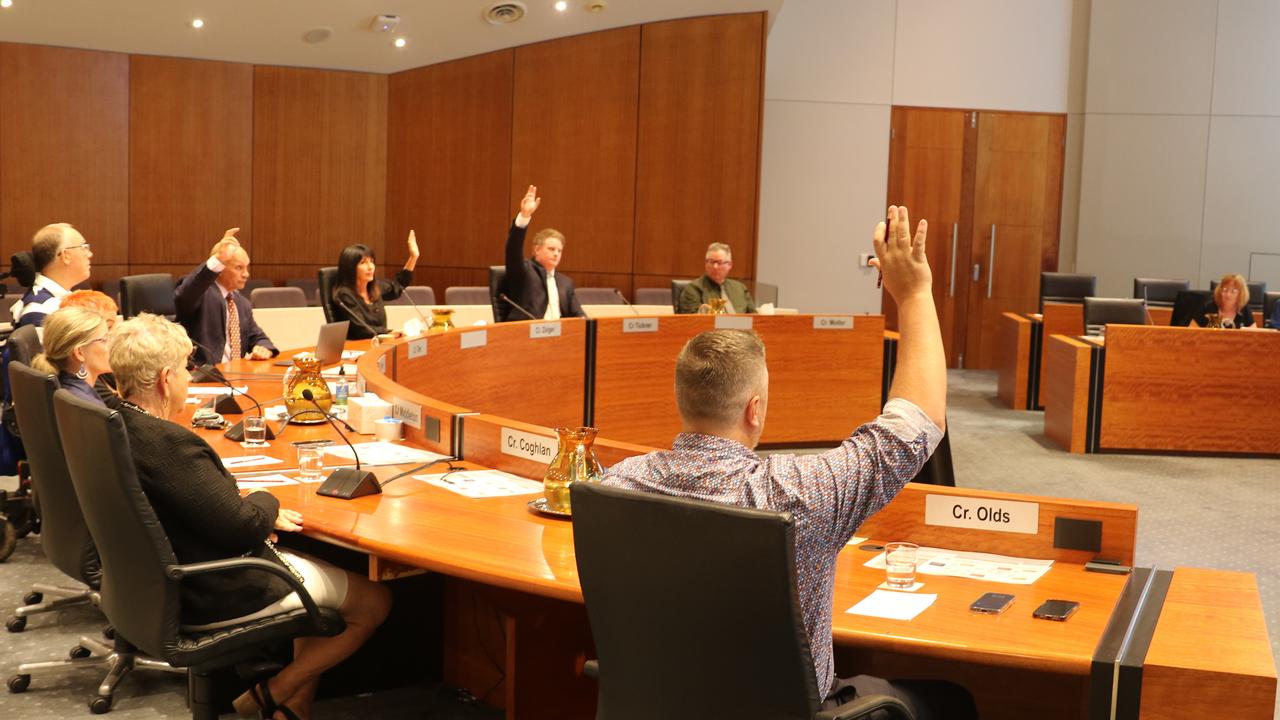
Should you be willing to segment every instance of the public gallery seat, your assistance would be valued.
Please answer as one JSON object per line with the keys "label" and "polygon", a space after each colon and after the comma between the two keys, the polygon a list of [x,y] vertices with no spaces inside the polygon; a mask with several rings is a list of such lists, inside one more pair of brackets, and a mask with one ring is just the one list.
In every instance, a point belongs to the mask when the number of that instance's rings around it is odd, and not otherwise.
{"label": "public gallery seat", "polygon": [[571,487],[574,545],[580,581],[598,657],[591,665],[599,680],[597,720],[736,718],[804,719],[865,717],[880,709],[890,718],[910,718],[904,705],[894,698],[868,695],[833,711],[822,712],[811,653],[797,595],[793,521],[791,514],[721,505],[603,486],[595,483],[576,483]]}
{"label": "public gallery seat", "polygon": [[1190,281],[1154,278],[1141,278],[1135,277],[1133,297],[1145,300],[1149,306],[1173,307],[1177,297],[1178,292],[1190,290]]}
{"label": "public gallery seat", "polygon": [[1118,324],[1141,325],[1147,323],[1147,313],[1145,303],[1140,299],[1086,297],[1084,301],[1084,322],[1087,335],[1095,336],[1100,335],[1107,324]]}
{"label": "public gallery seat", "polygon": [[1096,295],[1096,275],[1050,272],[1041,272],[1039,307],[1043,314],[1045,302],[1051,302],[1081,304],[1085,297]]}

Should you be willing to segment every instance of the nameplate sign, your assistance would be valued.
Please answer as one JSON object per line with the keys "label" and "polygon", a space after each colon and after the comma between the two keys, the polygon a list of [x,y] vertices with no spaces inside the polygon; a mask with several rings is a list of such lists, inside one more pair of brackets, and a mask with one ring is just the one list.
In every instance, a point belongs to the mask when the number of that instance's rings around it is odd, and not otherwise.
{"label": "nameplate sign", "polygon": [[420,430],[422,426],[422,410],[420,405],[397,398],[392,398],[392,417],[401,421],[406,425]]}
{"label": "nameplate sign", "polygon": [[427,356],[427,338],[419,338],[408,343],[407,355],[408,359],[414,359]]}
{"label": "nameplate sign", "polygon": [[384,354],[377,357],[377,365],[379,372],[386,374],[386,355]]}
{"label": "nameplate sign", "polygon": [[502,453],[541,463],[550,463],[554,457],[558,448],[558,443],[557,439],[502,427],[500,439]]}
{"label": "nameplate sign", "polygon": [[463,332],[460,337],[460,345],[461,349],[467,349],[486,346],[487,342],[487,330],[478,330],[480,331]]}
{"label": "nameplate sign", "polygon": [[728,329],[751,330],[753,326],[753,319],[749,316],[721,315],[715,315],[715,329]]}
{"label": "nameplate sign", "polygon": [[854,318],[851,316],[817,316],[813,318],[813,325],[814,329],[837,329],[852,330],[854,326]]}
{"label": "nameplate sign", "polygon": [[657,332],[659,328],[659,318],[625,318],[623,321],[623,333]]}
{"label": "nameplate sign", "polygon": [[925,509],[925,525],[931,525],[1012,533],[1037,534],[1039,526],[1039,503],[932,494],[926,496]]}
{"label": "nameplate sign", "polygon": [[556,337],[561,337],[561,322],[539,322],[533,323],[529,326],[529,336],[531,339]]}

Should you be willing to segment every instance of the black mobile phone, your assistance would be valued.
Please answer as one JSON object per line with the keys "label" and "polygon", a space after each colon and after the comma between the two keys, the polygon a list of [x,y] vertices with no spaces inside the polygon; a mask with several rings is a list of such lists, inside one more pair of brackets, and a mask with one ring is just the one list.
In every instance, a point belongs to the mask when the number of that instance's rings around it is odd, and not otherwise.
{"label": "black mobile phone", "polygon": [[971,611],[990,614],[997,614],[1001,613],[1011,605],[1014,599],[1014,595],[1002,593],[987,592],[972,603],[970,607]]}
{"label": "black mobile phone", "polygon": [[1043,619],[1058,621],[1064,621],[1074,614],[1079,607],[1079,603],[1074,601],[1055,599],[1046,600],[1046,601],[1033,612],[1033,617]]}

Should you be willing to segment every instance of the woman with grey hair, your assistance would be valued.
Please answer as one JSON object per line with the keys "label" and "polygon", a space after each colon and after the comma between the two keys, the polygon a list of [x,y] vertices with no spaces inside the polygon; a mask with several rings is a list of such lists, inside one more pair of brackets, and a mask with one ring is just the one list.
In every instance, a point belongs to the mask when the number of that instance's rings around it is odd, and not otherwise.
{"label": "woman with grey hair", "polygon": [[[303,521],[301,514],[281,507],[273,494],[259,491],[242,496],[215,451],[201,437],[174,421],[182,413],[191,376],[186,367],[192,344],[182,327],[155,315],[143,314],[117,325],[111,339],[110,358],[122,399],[121,406],[138,478],[181,564],[249,555],[284,565],[300,578],[317,605],[339,609],[347,625],[343,633],[333,637],[295,640],[294,660],[277,675],[236,698],[235,709],[243,716],[309,717],[320,674],[355,652],[384,620],[392,604],[390,591],[359,576],[298,554],[277,551],[273,545],[274,531],[298,531]],[[188,630],[208,630],[299,608],[302,602],[281,579],[259,572],[241,571],[192,576],[182,583],[182,624]]]}

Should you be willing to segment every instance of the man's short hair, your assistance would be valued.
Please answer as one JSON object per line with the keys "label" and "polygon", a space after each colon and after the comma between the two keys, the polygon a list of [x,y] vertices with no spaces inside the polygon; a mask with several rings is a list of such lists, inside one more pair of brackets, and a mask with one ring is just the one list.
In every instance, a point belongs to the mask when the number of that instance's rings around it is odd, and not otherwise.
{"label": "man's short hair", "polygon": [[746,330],[711,330],[697,335],[686,344],[677,358],[675,387],[677,403],[681,416],[687,420],[707,421],[723,426],[734,425],[750,397],[761,393],[766,368],[764,343],[756,333]]}
{"label": "man's short hair", "polygon": [[73,227],[68,223],[55,223],[46,226],[37,231],[32,240],[32,253],[34,264],[37,270],[43,272],[56,258],[66,238],[66,230]]}
{"label": "man's short hair", "polygon": [[719,251],[724,253],[727,259],[732,259],[731,247],[726,244],[718,242],[713,242],[708,246],[705,257],[709,257],[713,253]]}
{"label": "man's short hair", "polygon": [[553,238],[561,241],[562,245],[565,243],[565,236],[559,231],[552,228],[545,228],[536,233],[533,240],[533,246],[536,248],[544,244],[548,240]]}

